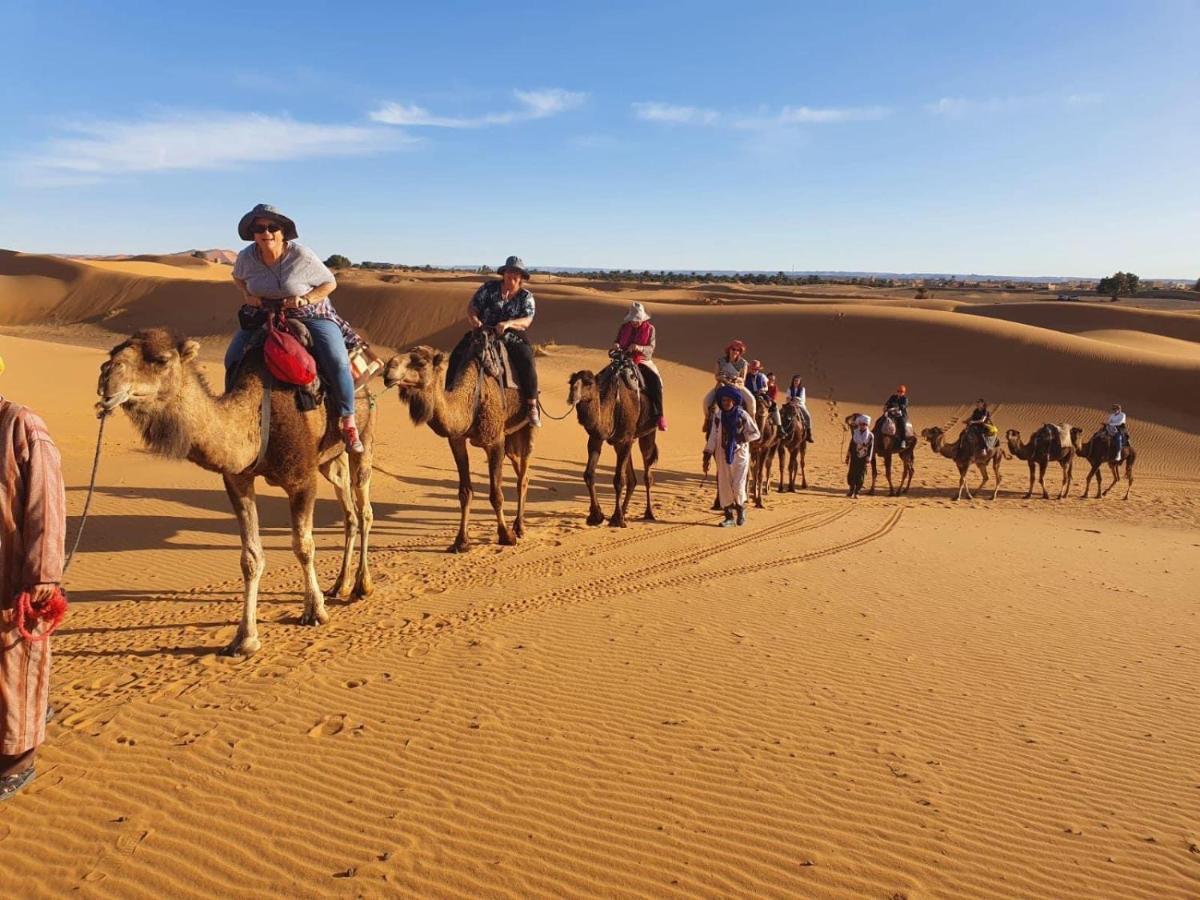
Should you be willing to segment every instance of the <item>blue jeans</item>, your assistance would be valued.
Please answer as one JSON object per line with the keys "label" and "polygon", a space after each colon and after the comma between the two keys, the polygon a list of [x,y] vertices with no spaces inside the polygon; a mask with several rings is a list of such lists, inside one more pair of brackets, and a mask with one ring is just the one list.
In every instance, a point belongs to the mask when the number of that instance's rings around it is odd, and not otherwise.
{"label": "blue jeans", "polygon": [[[312,351],[324,380],[333,397],[340,417],[354,415],[354,385],[348,355],[343,334],[338,324],[333,320],[312,318],[302,320],[311,333],[313,341]],[[226,378],[225,389],[227,393],[232,389],[235,371],[254,332],[239,328],[230,344],[225,357]]]}

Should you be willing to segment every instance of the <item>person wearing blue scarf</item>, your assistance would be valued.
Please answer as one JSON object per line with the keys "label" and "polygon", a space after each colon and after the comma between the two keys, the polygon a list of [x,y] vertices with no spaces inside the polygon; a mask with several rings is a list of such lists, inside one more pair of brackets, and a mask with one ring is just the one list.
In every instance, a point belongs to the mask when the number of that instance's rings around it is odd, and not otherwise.
{"label": "person wearing blue scarf", "polygon": [[721,527],[745,525],[746,483],[750,462],[749,444],[760,439],[761,434],[753,418],[743,407],[742,393],[737,388],[726,385],[717,389],[715,397],[720,413],[713,417],[703,458],[703,471],[707,474],[714,455],[717,461],[718,502],[725,514]]}

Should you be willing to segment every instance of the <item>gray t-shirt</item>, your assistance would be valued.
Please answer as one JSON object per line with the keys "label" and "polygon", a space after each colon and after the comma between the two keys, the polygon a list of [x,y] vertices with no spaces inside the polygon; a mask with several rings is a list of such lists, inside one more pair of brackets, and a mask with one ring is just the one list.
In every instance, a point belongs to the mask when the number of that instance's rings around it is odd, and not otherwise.
{"label": "gray t-shirt", "polygon": [[276,264],[268,266],[260,259],[256,245],[252,244],[239,252],[233,270],[233,277],[243,280],[250,294],[269,299],[279,299],[304,296],[317,286],[335,281],[334,276],[314,252],[297,241],[288,242],[285,254]]}

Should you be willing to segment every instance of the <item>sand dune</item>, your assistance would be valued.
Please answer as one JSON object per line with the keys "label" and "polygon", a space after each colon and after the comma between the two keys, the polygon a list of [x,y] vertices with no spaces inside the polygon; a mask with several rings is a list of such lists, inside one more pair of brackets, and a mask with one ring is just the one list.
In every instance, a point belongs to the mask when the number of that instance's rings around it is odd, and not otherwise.
{"label": "sand dune", "polygon": [[[285,498],[268,487],[259,496],[268,566],[260,609],[263,651],[245,662],[216,657],[241,611],[236,530],[219,477],[145,452],[124,415],[110,420],[93,515],[69,583],[75,605],[55,644],[54,723],[35,784],[0,812],[0,868],[35,897],[80,890],[102,896],[444,896],[1179,897],[1200,895],[1200,795],[1195,788],[1196,609],[1185,587],[1200,577],[1200,478],[1191,467],[1200,450],[1200,361],[1188,351],[1190,314],[1115,319],[1104,306],[985,307],[956,300],[947,308],[750,295],[743,303],[706,304],[704,289],[612,289],[564,278],[534,286],[540,305],[533,338],[551,345],[539,362],[547,411],[563,414],[569,373],[598,366],[629,299],[646,300],[658,323],[671,429],[661,440],[655,522],[618,531],[585,527],[585,434],[574,421],[547,421],[537,441],[528,538],[516,549],[495,546],[476,455],[475,551],[445,555],[457,522],[454,467],[443,440],[413,425],[393,394],[382,395],[374,490],[376,594],[365,602],[331,605],[332,621],[318,630],[298,627],[300,576],[290,552]],[[238,295],[224,282],[6,253],[0,257],[0,391],[42,411],[64,453],[71,513],[80,511],[95,436],[94,381],[106,349],[132,329],[163,324],[202,338],[204,367],[215,382]],[[1001,429],[1065,420],[1090,427],[1114,396],[1129,407],[1139,462],[1131,500],[1080,501],[1081,466],[1069,501],[1025,501],[1026,465],[1009,459],[998,501],[950,502],[955,467],[921,446],[911,496],[844,499],[840,418],[855,408],[873,412],[900,379],[911,385],[916,424],[955,425],[979,393],[993,401]],[[714,528],[699,470],[698,404],[714,354],[734,335],[778,372],[806,374],[817,428],[804,495],[773,495],[735,535]],[[382,346],[451,345],[476,277],[352,272],[344,275],[334,302]],[[326,584],[335,574],[342,527],[326,487],[317,506],[319,569]],[[603,505],[611,510],[611,469],[601,472]]]}

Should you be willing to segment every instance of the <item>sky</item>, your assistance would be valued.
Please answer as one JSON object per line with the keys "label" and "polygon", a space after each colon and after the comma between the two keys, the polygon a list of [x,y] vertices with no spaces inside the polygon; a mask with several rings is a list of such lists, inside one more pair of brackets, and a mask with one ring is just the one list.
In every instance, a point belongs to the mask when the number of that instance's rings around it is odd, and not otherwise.
{"label": "sky", "polygon": [[6,64],[0,78],[0,248],[84,254],[159,253],[194,248],[240,248],[236,220],[256,202],[272,203],[297,221],[301,239],[320,254],[413,264],[497,264],[513,252],[531,265],[655,269],[823,270],[1101,276],[1122,269],[1148,277],[1200,277],[1200,0],[1013,2],[547,3],[169,3],[0,0]]}

